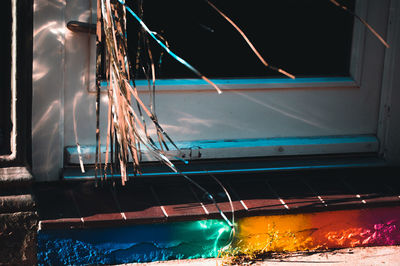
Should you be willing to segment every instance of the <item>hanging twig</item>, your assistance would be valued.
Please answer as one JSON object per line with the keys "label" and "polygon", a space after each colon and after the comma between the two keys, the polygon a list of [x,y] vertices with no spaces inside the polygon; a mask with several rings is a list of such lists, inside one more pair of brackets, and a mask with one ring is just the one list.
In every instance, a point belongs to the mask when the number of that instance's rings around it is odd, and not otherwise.
{"label": "hanging twig", "polygon": [[100,102],[100,86],[102,66],[104,58],[102,58],[103,50],[103,41],[102,36],[103,38],[102,20],[101,5],[100,0],[97,0],[97,14],[98,14],[96,30],[96,141],[95,164],[95,177],[97,183],[98,172],[101,167],[101,158],[100,133],[99,124]]}

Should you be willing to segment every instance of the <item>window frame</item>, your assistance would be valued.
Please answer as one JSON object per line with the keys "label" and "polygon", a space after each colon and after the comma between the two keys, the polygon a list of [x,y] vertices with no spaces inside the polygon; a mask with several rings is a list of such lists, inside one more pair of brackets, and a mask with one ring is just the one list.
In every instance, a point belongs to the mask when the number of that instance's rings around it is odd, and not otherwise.
{"label": "window frame", "polygon": [[[63,154],[64,146],[64,135],[67,130],[72,130],[64,128],[64,119],[65,113],[63,106],[66,95],[66,82],[68,82],[68,73],[61,72],[56,82],[50,80],[43,89],[42,93],[50,92],[50,87],[56,88],[56,94],[52,93],[52,97],[48,97],[45,99],[40,99],[34,95],[34,106],[33,121],[42,122],[41,126],[41,130],[55,130],[56,132],[53,136],[55,139],[52,144],[48,144],[48,135],[35,134],[33,139],[34,143],[34,149],[33,154],[39,155],[34,157],[34,170],[40,180],[52,180],[57,176],[61,175],[64,164],[64,158]],[[345,89],[350,88],[360,89],[368,83],[367,58],[375,48],[379,50],[381,54],[384,53],[383,48],[375,45],[371,45],[371,42],[375,42],[374,37],[369,35],[364,26],[359,23],[355,23],[354,28],[350,70],[352,79],[343,83],[325,82],[318,84],[314,82],[302,84],[308,88],[313,86],[322,89]],[[247,83],[242,80],[237,80],[236,84],[229,81],[221,81],[222,87],[228,90],[267,90],[279,88],[285,88],[296,89],[296,83],[261,83],[253,82]],[[211,90],[209,86],[201,83],[191,84],[192,80],[185,80],[186,84],[182,84],[178,86],[165,84],[159,84],[158,89],[159,93],[200,92],[206,92]],[[64,52],[56,59],[64,64],[68,59],[65,53],[65,48],[68,44],[68,34],[64,27],[55,37],[63,38],[58,46]],[[363,17],[372,14],[368,11],[373,9],[373,1],[357,1],[356,8],[356,13]],[[58,13],[57,27],[64,25],[67,21],[68,6],[64,3]],[[35,102],[43,105],[52,107],[50,111],[53,117],[47,121],[43,121],[44,112],[35,107]],[[383,18],[382,22],[384,25],[374,25],[379,32],[386,31],[386,22]],[[53,149],[51,162],[46,156],[49,149]],[[142,93],[145,93],[144,88],[139,86]],[[54,128],[54,122],[59,126]],[[63,65],[58,70],[63,70]],[[39,4],[45,0],[39,0]],[[45,12],[51,12],[50,8]],[[38,28],[39,22],[34,28]],[[86,89],[90,91],[90,85]],[[302,87],[297,84],[297,88]]]}
{"label": "window frame", "polygon": [[10,88],[11,92],[10,97],[10,107],[11,123],[12,123],[10,135],[10,154],[0,155],[0,161],[11,161],[15,159],[17,154],[17,147],[16,143],[17,131],[16,102],[17,96],[17,89],[16,84],[17,80],[16,73],[16,62],[17,50],[16,52],[17,38],[16,34],[17,32],[17,4],[16,0],[11,0],[11,12],[12,16],[11,31],[11,69]]}
{"label": "window frame", "polygon": [[[31,165],[31,121],[29,117],[31,113],[32,85],[32,65],[26,62],[32,62],[32,43],[33,29],[32,25],[33,15],[33,1],[11,0],[12,13],[11,52],[11,100],[10,111],[12,124],[10,138],[10,143],[11,153],[4,155],[0,155],[0,167],[7,167],[11,170],[3,169],[7,176],[7,172],[16,172],[10,168],[16,167],[23,172],[27,172]],[[12,179],[19,179],[12,173]]]}

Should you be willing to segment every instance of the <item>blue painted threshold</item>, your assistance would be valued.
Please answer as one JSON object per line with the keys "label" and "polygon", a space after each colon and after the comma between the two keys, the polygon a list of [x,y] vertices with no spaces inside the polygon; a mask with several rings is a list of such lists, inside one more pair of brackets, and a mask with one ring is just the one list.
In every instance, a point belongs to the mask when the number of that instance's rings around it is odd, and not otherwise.
{"label": "blue painted threshold", "polygon": [[[190,175],[207,174],[241,173],[275,171],[301,170],[358,167],[381,166],[385,164],[384,160],[377,158],[376,154],[379,147],[376,137],[371,135],[356,135],[352,136],[341,136],[290,138],[250,139],[220,140],[207,140],[176,142],[188,164],[176,161],[176,165],[182,173]],[[79,155],[75,146],[66,147],[66,166],[64,173],[64,179],[80,179],[93,178],[94,173],[90,166],[86,169],[86,173],[82,174],[79,169]],[[145,160],[142,164],[142,176],[172,176],[177,174],[155,162]],[[81,146],[82,154],[86,164],[94,164],[95,146]],[[172,150],[171,155],[176,156],[179,152]],[[106,149],[104,145],[101,150],[105,155]],[[115,177],[119,177],[118,173]]]}
{"label": "blue painted threshold", "polygon": [[[261,158],[248,160],[244,159],[237,159],[208,161],[200,161],[189,163],[189,165],[177,163],[176,164],[183,174],[190,175],[219,174],[234,174],[257,173],[283,171],[313,170],[351,168],[366,167],[377,167],[386,166],[386,161],[373,155],[369,156],[358,156],[348,156],[340,157],[336,156],[330,157],[286,158],[282,158],[273,160],[269,158],[265,159]],[[173,172],[165,166],[158,163],[152,163],[150,164],[142,163],[142,172],[140,175],[128,174],[129,177],[141,178],[139,177],[178,176],[181,175]],[[66,180],[93,179],[95,175],[93,167],[87,167],[85,173],[82,173],[79,167],[73,166],[64,168],[63,177]],[[113,176],[109,173],[108,177],[120,178],[120,175],[115,173]],[[134,171],[127,171],[131,173]]]}

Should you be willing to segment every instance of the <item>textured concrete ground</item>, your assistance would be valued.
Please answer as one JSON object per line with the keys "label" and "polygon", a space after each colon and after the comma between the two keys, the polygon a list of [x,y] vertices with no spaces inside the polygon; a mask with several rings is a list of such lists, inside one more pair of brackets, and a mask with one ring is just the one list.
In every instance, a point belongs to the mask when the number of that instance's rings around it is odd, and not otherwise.
{"label": "textured concrete ground", "polygon": [[[352,265],[356,266],[361,265],[400,265],[400,246],[387,246],[383,247],[351,248],[329,251],[329,252],[306,254],[308,253],[299,253],[301,254],[293,253],[288,257],[277,259],[269,259],[253,263],[250,265],[277,265],[282,266],[289,265],[293,266],[294,265],[298,266],[303,265]],[[226,265],[222,259],[198,259],[194,260],[177,260],[157,262],[142,264],[125,264],[128,265],[175,265],[183,266],[187,265],[189,266],[200,265],[204,266]]]}

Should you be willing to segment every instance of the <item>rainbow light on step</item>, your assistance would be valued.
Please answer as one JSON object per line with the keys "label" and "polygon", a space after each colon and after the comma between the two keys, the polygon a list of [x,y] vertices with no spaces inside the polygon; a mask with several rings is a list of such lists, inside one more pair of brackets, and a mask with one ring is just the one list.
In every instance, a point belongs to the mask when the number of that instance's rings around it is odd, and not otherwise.
{"label": "rainbow light on step", "polygon": [[238,241],[235,242],[243,248],[262,249],[266,247],[272,251],[287,251],[310,250],[334,248],[342,248],[366,246],[372,246],[393,245],[400,244],[400,207],[391,207],[336,211],[309,213],[288,215],[266,216],[250,217],[239,220],[238,225]]}
{"label": "rainbow light on step", "polygon": [[[156,224],[133,225],[110,228],[73,229],[55,230],[40,230],[38,238],[38,264],[114,264],[156,261],[175,259],[202,258],[216,257],[229,241],[230,227],[222,220],[210,219],[206,220]],[[238,248],[242,250],[289,251],[323,250],[331,248],[342,248],[366,246],[400,245],[400,206],[388,207],[295,214],[258,216],[239,218],[235,224],[237,231],[232,248]]]}

